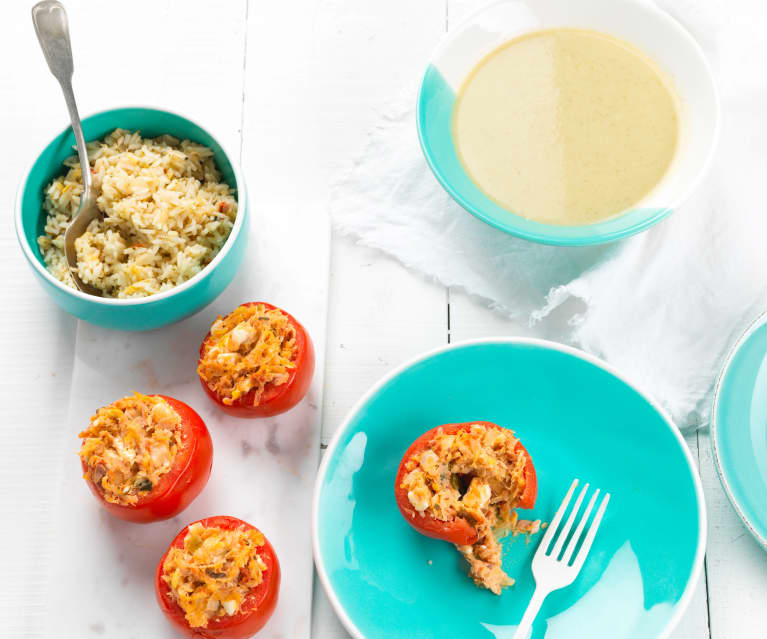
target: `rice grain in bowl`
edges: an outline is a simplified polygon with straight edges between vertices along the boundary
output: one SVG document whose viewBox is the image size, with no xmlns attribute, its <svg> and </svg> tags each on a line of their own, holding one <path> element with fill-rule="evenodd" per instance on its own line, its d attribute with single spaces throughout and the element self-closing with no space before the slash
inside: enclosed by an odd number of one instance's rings
<svg viewBox="0 0 767 639">
<path fill-rule="evenodd" d="M 77 245 L 82 274 L 105 291 L 105 298 L 87 295 L 67 285 L 66 265 L 60 252 L 67 219 L 77 207 L 76 199 L 81 191 L 79 170 L 72 161 L 64 165 L 73 152 L 74 138 L 68 127 L 43 150 L 22 180 L 16 199 L 15 221 L 18 241 L 38 280 L 58 304 L 76 316 L 101 326 L 129 330 L 147 330 L 178 321 L 210 303 L 229 284 L 241 263 L 247 241 L 247 193 L 239 169 L 219 141 L 206 130 L 181 115 L 154 108 L 134 107 L 105 111 L 83 119 L 84 135 L 91 142 L 94 183 L 100 188 L 98 207 L 107 214 L 104 221 L 94 223 Z"/>
<path fill-rule="evenodd" d="M 142 297 L 169 289 L 193 277 L 215 257 L 231 231 L 237 211 L 237 202 L 230 187 L 222 183 L 210 149 L 189 140 L 182 141 L 167 135 L 152 139 L 143 139 L 139 133 L 116 129 L 102 141 L 87 144 L 97 204 L 105 218 L 91 222 L 85 233 L 75 242 L 78 258 L 78 275 L 83 281 L 100 289 L 109 297 Z M 64 254 L 64 233 L 78 210 L 83 188 L 78 156 L 73 155 L 63 162 L 69 171 L 52 181 L 46 191 L 44 206 L 47 216 L 44 234 L 37 239 L 47 267 L 58 279 L 75 288 Z"/>
</svg>

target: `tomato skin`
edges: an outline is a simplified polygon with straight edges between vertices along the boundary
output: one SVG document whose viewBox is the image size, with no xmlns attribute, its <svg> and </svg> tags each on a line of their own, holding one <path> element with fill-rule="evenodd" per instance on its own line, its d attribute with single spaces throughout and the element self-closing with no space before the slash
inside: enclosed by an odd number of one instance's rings
<svg viewBox="0 0 767 639">
<path fill-rule="evenodd" d="M 162 578 L 164 562 L 172 547 L 182 548 L 184 539 L 190 526 L 199 522 L 205 527 L 219 527 L 230 531 L 239 527 L 255 529 L 251 524 L 231 516 L 214 516 L 193 522 L 182 529 L 171 543 L 168 549 L 158 563 L 155 575 L 155 592 L 157 601 L 162 611 L 170 623 L 188 637 L 211 639 L 247 639 L 259 631 L 267 622 L 272 615 L 277 605 L 281 576 L 280 565 L 273 548 L 266 538 L 259 554 L 267 567 L 263 580 L 244 600 L 240 609 L 235 615 L 218 617 L 210 620 L 205 628 L 191 628 L 186 621 L 183 610 L 172 598 L 169 587 Z"/>
<path fill-rule="evenodd" d="M 252 306 L 260 304 L 270 310 L 278 310 L 286 316 L 296 332 L 296 349 L 295 366 L 290 372 L 288 381 L 278 386 L 267 386 L 257 406 L 252 406 L 255 390 L 242 396 L 229 405 L 225 404 L 217 393 L 211 389 L 201 376 L 200 380 L 203 390 L 220 409 L 233 416 L 246 418 L 269 417 L 288 411 L 301 401 L 308 391 L 313 377 L 315 365 L 315 354 L 312 340 L 302 325 L 291 315 L 282 309 L 265 302 L 248 302 L 239 306 Z M 198 365 L 203 355 L 205 346 L 211 336 L 209 331 L 200 347 Z"/>
<path fill-rule="evenodd" d="M 185 509 L 199 494 L 207 483 L 212 468 L 213 452 L 212 440 L 205 424 L 202 419 L 190 406 L 176 399 L 162 395 L 150 395 L 166 400 L 181 417 L 182 441 L 188 444 L 178 451 L 171 469 L 146 496 L 141 496 L 136 504 L 124 505 L 106 501 L 100 488 L 91 479 L 85 479 L 91 491 L 105 509 L 118 518 L 135 523 L 148 523 L 171 518 Z M 81 460 L 83 472 L 87 471 L 87 465 Z"/>
<path fill-rule="evenodd" d="M 401 486 L 406 471 L 405 464 L 412 455 L 425 449 L 441 427 L 446 434 L 453 434 L 461 430 L 468 431 L 472 425 L 476 424 L 490 428 L 503 428 L 495 423 L 480 421 L 448 424 L 435 427 L 422 434 L 409 447 L 401 460 L 395 480 L 395 498 L 400 511 L 407 522 L 416 530 L 426 536 L 447 541 L 459 545 L 472 545 L 478 540 L 478 532 L 470 523 L 460 517 L 449 521 L 441 521 L 425 513 L 421 516 L 410 503 L 406 492 Z M 519 441 L 514 450 L 520 450 L 526 454 L 525 478 L 525 488 L 517 506 L 525 509 L 534 507 L 537 494 L 537 479 L 532 459 Z"/>
<path fill-rule="evenodd" d="M 518 440 L 514 450 L 520 450 L 526 455 L 525 474 L 525 489 L 519 500 L 518 507 L 525 509 L 533 509 L 537 496 L 537 477 L 532 458 L 520 441 Z"/>
</svg>

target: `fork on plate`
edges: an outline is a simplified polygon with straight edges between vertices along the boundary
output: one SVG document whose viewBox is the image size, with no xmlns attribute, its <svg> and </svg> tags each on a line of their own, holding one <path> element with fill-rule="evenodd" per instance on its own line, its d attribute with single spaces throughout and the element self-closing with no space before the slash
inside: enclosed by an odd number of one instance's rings
<svg viewBox="0 0 767 639">
<path fill-rule="evenodd" d="M 536 585 L 533 596 L 512 639 L 527 639 L 534 620 L 539 611 L 544 600 L 552 591 L 560 589 L 572 583 L 580 571 L 590 550 L 611 495 L 607 492 L 603 498 L 574 560 L 570 562 L 593 508 L 600 493 L 599 489 L 593 494 L 564 552 L 562 550 L 589 487 L 589 483 L 583 487 L 567 520 L 560 532 L 558 530 L 571 498 L 578 484 L 578 479 L 575 479 L 549 525 L 535 553 L 532 563 L 532 569 Z M 548 552 L 555 535 L 558 535 L 552 550 Z"/>
</svg>

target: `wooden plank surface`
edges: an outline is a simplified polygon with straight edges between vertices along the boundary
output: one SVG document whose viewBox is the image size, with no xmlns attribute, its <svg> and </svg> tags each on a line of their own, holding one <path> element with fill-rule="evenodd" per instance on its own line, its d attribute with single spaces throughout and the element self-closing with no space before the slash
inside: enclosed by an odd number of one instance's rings
<svg viewBox="0 0 767 639">
<path fill-rule="evenodd" d="M 36 283 L 17 246 L 12 220 L 13 200 L 22 173 L 41 147 L 68 124 L 63 98 L 42 57 L 30 19 L 31 2 L 16 0 L 0 3 L 0 20 L 5 26 L 0 51 L 4 62 L 0 69 L 0 112 L 6 152 L 0 162 L 0 192 L 6 209 L 0 220 L 0 252 L 3 267 L 2 290 L 6 311 L 3 315 L 0 346 L 6 366 L 0 391 L 3 410 L 0 437 L 0 495 L 4 513 L 13 513 L 2 528 L 3 547 L 8 549 L 5 569 L 13 586 L 0 596 L 0 620 L 9 637 L 40 637 L 48 584 L 40 577 L 47 565 L 55 523 L 50 519 L 57 491 L 50 490 L 62 464 L 60 438 L 64 436 L 77 321 L 56 307 Z M 68 0 L 75 64 L 74 82 L 81 114 L 119 105 L 155 104 L 182 111 L 203 122 L 213 117 L 223 124 L 225 143 L 238 143 L 241 108 L 245 1 L 241 0 L 218 8 L 215 26 L 229 35 L 224 41 L 210 26 L 210 5 L 203 1 L 141 0 L 124 4 L 117 12 L 115 3 Z M 199 98 L 218 82 L 219 97 L 216 101 Z M 160 35 L 146 30 L 153 22 L 166 27 Z"/>
<path fill-rule="evenodd" d="M 311 0 L 297 0 L 289 2 L 260 2 L 252 0 L 248 4 L 247 54 L 244 67 L 245 77 L 243 128 L 243 168 L 248 184 L 255 241 L 249 248 L 249 254 L 238 277 L 253 277 L 263 299 L 284 307 L 298 318 L 314 338 L 317 366 L 312 388 L 306 400 L 313 413 L 311 428 L 284 434 L 297 447 L 319 447 L 321 424 L 318 419 L 323 401 L 329 266 L 330 227 L 324 205 L 326 146 L 333 140 L 323 139 L 310 112 L 315 93 L 311 61 L 313 57 L 313 33 L 317 4 Z M 287 605 L 275 612 L 275 617 L 284 620 L 295 618 L 292 631 L 265 628 L 262 632 L 271 637 L 311 637 L 312 577 L 311 544 L 308 520 L 311 510 L 311 486 L 299 487 L 312 471 L 304 463 L 299 480 L 270 488 L 281 503 L 302 516 L 297 518 L 290 534 L 292 544 L 301 548 L 307 559 L 290 575 L 284 571 L 280 597 L 288 593 L 301 607 Z M 297 423 L 283 421 L 282 429 L 297 427 Z M 287 415 L 274 418 L 275 423 Z"/>
<path fill-rule="evenodd" d="M 333 0 L 325 3 L 317 19 L 315 35 L 318 127 L 332 131 L 333 152 L 328 155 L 329 181 L 337 179 L 363 147 L 366 135 L 381 108 L 405 86 L 414 85 L 430 51 L 444 31 L 446 5 L 442 0 L 424 2 L 361 0 Z M 444 288 L 414 277 L 398 264 L 370 249 L 354 246 L 350 239 L 335 237 L 332 242 L 325 399 L 323 415 L 323 440 L 329 439 L 349 409 L 369 386 L 396 365 L 422 351 L 445 343 L 447 336 L 447 294 Z M 348 636 L 333 612 L 323 590 L 315 577 L 312 636 L 317 639 L 339 639 Z"/>
<path fill-rule="evenodd" d="M 250 12 L 246 0 L 215 6 L 203 1 L 188 1 L 134 2 L 116 14 L 114 3 L 68 2 L 76 69 L 75 84 L 82 114 L 114 105 L 148 103 L 181 112 L 207 126 L 238 156 L 241 151 L 251 164 L 246 169 L 255 239 L 243 268 L 221 302 L 235 290 L 258 290 L 257 296 L 285 306 L 300 317 L 315 338 L 319 365 L 308 403 L 314 414 L 311 432 L 304 432 L 299 445 L 310 452 L 303 490 L 297 490 L 296 482 L 279 482 L 284 491 L 272 491 L 261 499 L 291 500 L 294 510 L 308 521 L 311 481 L 319 451 L 319 413 L 322 398 L 329 243 L 328 219 L 313 197 L 319 186 L 318 155 L 304 151 L 295 162 L 295 148 L 317 148 L 309 142 L 314 124 L 303 115 L 313 91 L 308 70 L 312 47 L 313 0 L 304 0 L 287 5 L 254 3 Z M 2 604 L 14 636 L 39 636 L 48 583 L 34 576 L 46 574 L 46 551 L 57 525 L 51 519 L 51 478 L 58 476 L 62 446 L 55 443 L 64 429 L 76 322 L 55 309 L 32 281 L 9 229 L 7 254 L 25 277 L 24 285 L 34 287 L 33 306 L 24 310 L 45 334 L 40 337 L 24 325 L 19 336 L 17 315 L 2 334 L 14 336 L 3 351 L 12 357 L 11 367 L 21 375 L 17 389 L 3 383 L 3 398 L 18 404 L 18 421 L 39 422 L 41 436 L 15 439 L 15 429 L 2 431 L 15 441 L 4 450 L 2 469 L 15 468 L 4 483 L 11 507 L 27 519 L 35 519 L 35 531 L 12 530 L 8 546 L 22 549 L 10 558 L 10 570 L 26 576 Z M 19 67 L 5 66 L 3 87 L 32 85 L 33 91 L 9 93 L 5 121 L 16 134 L 14 146 L 32 153 L 67 123 L 59 88 L 49 74 L 33 34 L 28 3 L 3 4 L 8 23 L 19 25 L 18 43 L 35 82 L 10 77 Z M 274 632 L 284 629 L 291 637 L 309 636 L 312 575 L 308 526 L 293 525 L 281 539 L 287 545 L 301 544 L 302 552 L 292 552 L 282 561 L 286 578 L 282 594 L 287 606 L 277 613 L 280 623 L 271 625 Z M 5 454 L 31 460 L 35 449 L 43 449 L 44 470 L 26 478 Z M 26 115 L 42 104 L 48 106 L 38 142 L 30 133 Z M 57 385 L 39 377 L 40 364 L 51 369 L 60 359 L 67 371 Z M 274 30 L 273 24 L 291 24 L 296 44 L 275 58 L 273 53 L 283 47 L 284 33 Z M 28 302 L 27 292 L 21 287 L 10 292 L 12 301 Z M 19 179 L 9 164 L 5 192 L 12 193 L 11 182 Z M 6 59 L 12 59 L 15 40 L 4 40 Z M 277 420 L 271 420 L 277 446 L 283 437 Z M 35 374 L 30 380 L 25 363 L 28 359 Z M 39 403 L 40 392 L 51 402 Z M 34 557 L 35 570 L 30 571 L 30 557 Z M 307 190 L 294 189 L 296 182 Z"/>
<path fill-rule="evenodd" d="M 479 4 L 473 0 L 375 1 L 326 0 L 315 2 L 297 19 L 298 3 L 217 3 L 164 0 L 101 3 L 85 0 L 69 0 L 77 72 L 75 81 L 83 113 L 118 104 L 155 103 L 181 110 L 203 121 L 215 117 L 236 144 L 244 121 L 247 177 L 252 201 L 277 212 L 306 206 L 307 225 L 313 215 L 322 216 L 332 181 L 364 144 L 364 136 L 386 99 L 417 79 L 417 73 L 445 28 Z M 9 573 L 26 571 L 30 555 L 44 562 L 52 523 L 47 519 L 52 500 L 44 480 L 54 467 L 67 408 L 75 328 L 75 321 L 57 308 L 35 283 L 16 246 L 10 211 L 24 163 L 11 151 L 0 159 L 0 196 L 6 204 L 6 215 L 0 219 L 0 253 L 3 267 L 2 290 L 9 313 L 3 315 L 0 348 L 13 373 L 4 375 L 0 387 L 0 502 L 20 525 L 3 527 L 3 546 L 12 548 L 6 567 Z M 454 290 L 447 291 L 410 274 L 393 261 L 336 236 L 332 245 L 323 438 L 326 442 L 352 404 L 379 377 L 405 359 L 448 340 L 453 340 L 497 334 L 536 334 L 537 329 L 511 323 Z M 715 473 L 707 435 L 686 439 L 699 458 L 709 514 L 709 538 L 705 578 L 673 639 L 735 639 L 767 636 L 767 556 L 748 534 L 723 494 Z M 16 0 L 0 4 L 0 18 L 7 27 L 0 49 L 6 63 L 0 70 L 0 107 L 7 148 L 28 159 L 67 120 L 55 81 L 49 77 L 31 28 L 28 1 Z M 39 637 L 38 617 L 45 601 L 34 579 L 1 590 L 0 619 L 11 637 Z M 173 24 L 166 34 L 152 37 L 156 64 L 137 70 L 114 36 L 114 23 L 141 42 L 148 17 Z M 326 638 L 346 636 L 316 583 L 312 636 Z M 77 54 L 84 38 L 103 44 L 117 73 L 101 76 L 97 86 L 86 82 L 102 63 Z M 175 55 L 186 46 L 211 53 L 208 71 L 180 62 Z M 35 473 L 20 473 L 11 458 L 34 459 Z M 310 181 L 299 184 L 290 177 L 294 158 Z M 267 139 L 274 158 L 249 153 Z M 178 91 L 178 74 L 185 75 L 196 91 Z M 243 77 L 247 70 L 248 105 L 243 112 Z M 247 63 L 245 57 L 245 12 L 249 14 Z M 273 100 L 273 91 L 283 90 L 293 99 Z M 265 245 L 262 255 L 281 257 L 277 249 Z M 285 66 L 270 64 L 274 56 L 285 56 Z M 298 262 L 292 277 L 302 268 L 323 268 Z M 411 321 L 402 321 L 405 309 Z"/>
<path fill-rule="evenodd" d="M 707 559 L 707 574 L 711 635 L 712 639 L 745 639 L 767 637 L 767 554 L 747 530 L 726 498 L 716 473 L 709 434 L 701 434 L 699 438 L 701 473 L 709 516 Z"/>
<path fill-rule="evenodd" d="M 377 303 L 383 293 L 375 285 L 381 281 L 389 296 L 404 268 L 394 266 L 386 257 L 377 256 L 367 249 L 357 249 L 357 262 L 347 239 L 335 237 L 333 241 L 330 296 L 331 319 L 329 332 L 327 393 L 324 419 L 323 438 L 327 439 L 362 392 L 394 365 L 413 354 L 406 346 L 410 341 L 410 334 L 402 341 L 396 314 Z M 513 322 L 489 310 L 459 291 L 445 290 L 444 313 L 447 317 L 445 342 L 495 335 L 532 335 L 552 337 L 519 322 Z M 695 595 L 686 614 L 673 634 L 674 639 L 697 639 L 709 636 L 706 585 L 704 579 L 696 588 Z M 444 15 L 429 15 L 433 29 L 440 31 L 455 25 L 484 3 L 480 0 L 448 0 L 444 5 Z M 313 625 L 317 637 L 328 637 L 345 634 L 334 616 L 324 595 L 315 583 L 315 617 Z M 397 295 L 422 325 L 424 298 L 433 306 L 433 297 L 445 289 L 433 285 L 430 290 L 413 290 L 412 286 L 406 288 L 398 287 Z M 318 40 L 324 37 L 322 49 L 336 50 L 345 44 L 342 31 L 326 34 L 318 32 Z M 364 56 L 344 57 L 347 65 L 359 65 L 364 69 L 369 60 Z M 346 324 L 347 313 L 365 316 L 364 323 Z M 395 29 L 395 18 L 387 13 L 390 23 L 379 24 L 379 32 Z M 398 38 L 398 53 L 409 50 L 410 40 Z M 698 452 L 697 435 L 688 440 L 695 456 Z M 371 334 L 372 339 L 354 341 L 361 331 Z M 362 311 L 372 303 L 377 310 L 373 316 Z M 429 333 L 439 340 L 441 326 L 437 325 Z M 392 352 L 402 354 L 397 361 L 389 362 Z M 422 340 L 422 351 L 432 347 L 428 340 Z M 560 336 L 568 334 L 564 322 L 558 332 Z M 550 332 L 556 331 L 556 321 L 547 326 Z M 394 90 L 399 90 L 413 80 L 409 78 Z M 442 309 L 433 309 L 433 317 L 443 313 Z M 399 55 L 391 61 L 391 66 L 397 66 Z M 351 22 L 355 16 L 351 14 L 346 21 Z M 360 303 L 365 299 L 371 300 L 368 304 Z M 419 278 L 411 277 L 413 283 Z"/>
<path fill-rule="evenodd" d="M 315 24 L 313 74 L 315 78 L 317 127 L 326 155 L 327 196 L 335 180 L 348 168 L 364 144 L 366 135 L 384 104 L 406 84 L 414 82 L 431 49 L 444 31 L 444 5 L 440 2 L 398 2 L 383 3 L 373 0 L 350 2 L 336 0 L 324 4 Z M 394 262 L 369 249 L 354 246 L 350 240 L 337 238 L 332 243 L 328 336 L 326 393 L 323 438 L 329 437 L 350 405 L 379 377 L 398 363 L 424 350 L 444 343 L 446 336 L 445 290 L 410 275 Z"/>
</svg>

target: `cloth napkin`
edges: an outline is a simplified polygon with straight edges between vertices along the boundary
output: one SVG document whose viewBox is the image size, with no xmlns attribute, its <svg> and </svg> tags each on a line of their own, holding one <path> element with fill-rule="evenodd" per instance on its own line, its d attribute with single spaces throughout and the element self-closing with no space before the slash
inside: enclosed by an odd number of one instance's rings
<svg viewBox="0 0 767 639">
<path fill-rule="evenodd" d="M 446 286 L 462 289 L 504 315 L 538 324 L 544 333 L 555 315 L 561 327 L 553 337 L 606 359 L 663 405 L 683 430 L 705 425 L 709 419 L 712 388 L 729 347 L 748 323 L 767 307 L 767 213 L 763 202 L 767 133 L 762 114 L 767 113 L 767 82 L 762 61 L 767 60 L 767 6 L 751 2 L 720 3 L 715 0 L 660 3 L 691 31 L 705 49 L 719 82 L 723 109 L 723 133 L 713 168 L 698 194 L 664 222 L 630 239 L 595 247 L 550 247 L 527 242 L 497 231 L 467 213 L 448 196 L 429 171 L 418 146 L 414 114 L 415 90 L 408 90 L 384 107 L 370 132 L 361 155 L 334 187 L 329 205 L 336 230 L 364 245 L 382 250 L 411 269 Z"/>
</svg>

